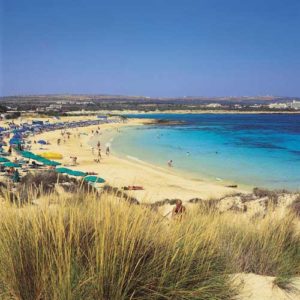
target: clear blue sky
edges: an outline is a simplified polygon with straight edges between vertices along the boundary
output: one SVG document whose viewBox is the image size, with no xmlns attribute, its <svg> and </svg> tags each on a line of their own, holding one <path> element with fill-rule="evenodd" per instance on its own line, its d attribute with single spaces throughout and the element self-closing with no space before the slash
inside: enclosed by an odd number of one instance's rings
<svg viewBox="0 0 300 300">
<path fill-rule="evenodd" d="M 273 95 L 300 96 L 300 0 L 135 0 L 0 0 L 1 36 L 0 68 L 1 95 L 65 93 L 121 94 L 155 96 L 173 96 L 196 95 L 202 96 L 243 95 Z"/>
</svg>

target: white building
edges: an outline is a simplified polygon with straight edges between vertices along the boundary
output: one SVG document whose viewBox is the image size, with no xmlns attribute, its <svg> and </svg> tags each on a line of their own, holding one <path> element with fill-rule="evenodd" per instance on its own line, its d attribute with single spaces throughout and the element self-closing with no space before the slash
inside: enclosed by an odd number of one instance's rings
<svg viewBox="0 0 300 300">
<path fill-rule="evenodd" d="M 293 100 L 290 104 L 290 106 L 291 108 L 296 110 L 300 109 L 300 101 Z"/>
<path fill-rule="evenodd" d="M 209 108 L 217 108 L 222 107 L 222 105 L 218 103 L 209 103 L 211 104 L 207 104 L 206 107 Z"/>
<path fill-rule="evenodd" d="M 284 103 L 272 103 L 268 105 L 270 107 L 268 108 L 275 109 L 284 109 L 288 108 L 288 104 Z"/>
<path fill-rule="evenodd" d="M 52 105 L 48 105 L 50 106 L 45 109 L 47 110 L 61 110 L 62 109 L 62 105 L 60 104 L 50 104 Z"/>
</svg>

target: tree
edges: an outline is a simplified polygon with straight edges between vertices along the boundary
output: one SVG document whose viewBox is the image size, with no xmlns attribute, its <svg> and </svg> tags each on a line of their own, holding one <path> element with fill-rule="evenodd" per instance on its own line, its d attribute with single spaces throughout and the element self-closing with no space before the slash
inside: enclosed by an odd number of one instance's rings
<svg viewBox="0 0 300 300">
<path fill-rule="evenodd" d="M 8 111 L 7 110 L 6 106 L 2 105 L 0 105 L 0 113 L 4 113 Z"/>
</svg>

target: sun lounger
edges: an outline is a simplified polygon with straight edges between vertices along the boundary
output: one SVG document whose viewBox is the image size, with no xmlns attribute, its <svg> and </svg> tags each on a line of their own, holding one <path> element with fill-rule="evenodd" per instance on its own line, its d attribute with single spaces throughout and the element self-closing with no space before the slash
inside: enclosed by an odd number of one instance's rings
<svg viewBox="0 0 300 300">
<path fill-rule="evenodd" d="M 125 190 L 143 190 L 145 189 L 141 186 L 126 186 L 122 188 Z"/>
</svg>

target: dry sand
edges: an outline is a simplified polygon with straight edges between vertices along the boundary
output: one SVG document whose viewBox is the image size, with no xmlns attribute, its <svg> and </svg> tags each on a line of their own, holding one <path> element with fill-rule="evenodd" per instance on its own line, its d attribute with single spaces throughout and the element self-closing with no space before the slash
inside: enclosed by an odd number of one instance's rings
<svg viewBox="0 0 300 300">
<path fill-rule="evenodd" d="M 241 290 L 236 300 L 299 300 L 300 298 L 299 287 L 300 289 L 300 278 L 295 278 L 291 283 L 294 289 L 294 290 L 288 292 L 278 287 L 274 284 L 275 277 L 257 275 L 252 273 L 247 274 L 243 273 L 241 274 L 237 274 L 235 279 L 237 284 L 241 284 Z"/>
</svg>

